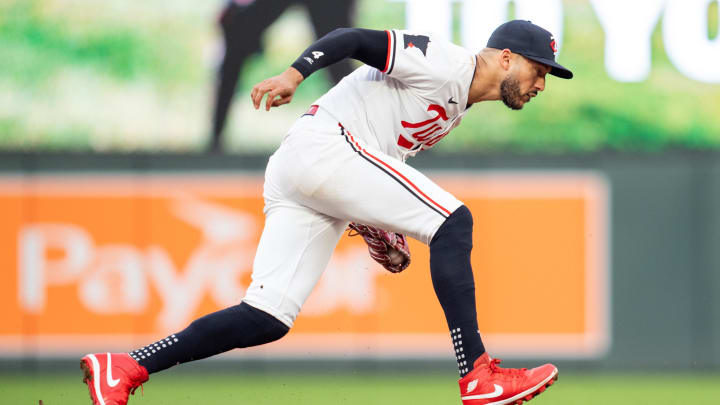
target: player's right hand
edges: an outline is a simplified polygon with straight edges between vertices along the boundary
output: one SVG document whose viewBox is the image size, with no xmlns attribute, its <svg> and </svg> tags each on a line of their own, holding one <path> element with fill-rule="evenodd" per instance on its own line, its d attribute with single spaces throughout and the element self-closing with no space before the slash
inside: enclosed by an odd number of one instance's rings
<svg viewBox="0 0 720 405">
<path fill-rule="evenodd" d="M 251 92 L 251 97 L 256 110 L 260 108 L 260 105 L 265 94 L 268 94 L 265 104 L 266 111 L 269 111 L 271 107 L 276 107 L 290 102 L 298 86 L 304 78 L 295 68 L 289 67 L 286 71 L 281 74 L 264 80 L 254 86 Z"/>
</svg>

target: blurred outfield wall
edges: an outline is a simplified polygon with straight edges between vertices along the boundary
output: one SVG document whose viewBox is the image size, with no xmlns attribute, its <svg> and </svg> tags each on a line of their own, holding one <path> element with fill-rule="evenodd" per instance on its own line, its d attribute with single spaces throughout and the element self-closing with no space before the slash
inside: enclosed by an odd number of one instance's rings
<svg viewBox="0 0 720 405">
<path fill-rule="evenodd" d="M 414 163 L 470 205 L 475 217 L 474 269 L 476 277 L 480 326 L 493 353 L 510 358 L 550 358 L 601 368 L 691 368 L 720 366 L 720 188 L 720 160 L 716 154 L 678 153 L 658 155 L 568 155 L 554 158 L 510 155 L 418 157 Z M 140 155 L 3 155 L 0 161 L 2 295 L 0 350 L 3 357 L 74 356 L 90 350 L 128 349 L 180 329 L 197 316 L 237 302 L 249 282 L 253 252 L 262 226 L 261 173 L 265 158 Z M 256 359 L 368 358 L 443 359 L 450 356 L 450 342 L 429 279 L 426 247 L 412 243 L 413 265 L 401 275 L 389 275 L 370 260 L 362 242 L 344 237 L 327 271 L 287 339 L 260 349 L 234 352 L 234 356 Z"/>
</svg>

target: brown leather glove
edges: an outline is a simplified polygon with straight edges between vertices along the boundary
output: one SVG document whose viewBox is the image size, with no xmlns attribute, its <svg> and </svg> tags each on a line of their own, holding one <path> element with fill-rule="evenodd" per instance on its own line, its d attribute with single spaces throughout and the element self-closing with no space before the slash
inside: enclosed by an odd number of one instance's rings
<svg viewBox="0 0 720 405">
<path fill-rule="evenodd" d="M 409 247 L 403 234 L 388 232 L 370 225 L 359 224 L 352 222 L 348 226 L 350 230 L 348 236 L 354 236 L 358 235 L 362 236 L 368 246 L 369 253 L 371 257 L 389 271 L 393 273 L 399 273 L 408 267 L 410 263 L 410 256 Z"/>
</svg>

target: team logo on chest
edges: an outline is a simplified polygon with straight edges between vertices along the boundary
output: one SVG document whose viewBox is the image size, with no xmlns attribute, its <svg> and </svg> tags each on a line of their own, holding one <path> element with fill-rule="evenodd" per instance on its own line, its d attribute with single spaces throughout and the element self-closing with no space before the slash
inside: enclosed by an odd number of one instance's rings
<svg viewBox="0 0 720 405">
<path fill-rule="evenodd" d="M 408 149 L 414 149 L 418 144 L 422 145 L 423 150 L 430 148 L 444 137 L 449 131 L 443 131 L 443 122 L 449 120 L 446 110 L 441 106 L 436 104 L 432 104 L 427 107 L 427 112 L 436 114 L 434 117 L 424 121 L 416 122 L 401 121 L 401 125 L 407 132 L 413 140 L 409 140 L 401 134 L 398 139 L 398 145 Z"/>
</svg>

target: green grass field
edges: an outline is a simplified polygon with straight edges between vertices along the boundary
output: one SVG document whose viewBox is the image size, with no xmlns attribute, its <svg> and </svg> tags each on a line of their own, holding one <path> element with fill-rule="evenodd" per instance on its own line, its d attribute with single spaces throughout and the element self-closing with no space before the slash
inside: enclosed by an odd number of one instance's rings
<svg viewBox="0 0 720 405">
<path fill-rule="evenodd" d="M 144 396 L 138 390 L 129 404 L 170 404 L 174 405 L 195 404 L 237 404 L 260 405 L 295 404 L 367 404 L 420 405 L 459 404 L 456 381 L 452 375 L 414 373 L 403 376 L 388 373 L 368 374 L 338 373 L 331 375 L 312 373 L 224 374 L 202 373 L 195 374 L 170 372 L 153 376 L 145 386 Z M 550 404 L 559 405 L 581 404 L 586 405 L 626 404 L 641 405 L 681 405 L 693 403 L 716 404 L 720 395 L 720 374 L 583 374 L 568 372 L 561 375 L 558 383 L 529 403 L 536 405 Z M 37 404 L 41 398 L 45 405 L 90 403 L 85 385 L 80 382 L 80 370 L 76 374 L 64 375 L 59 373 L 34 375 L 0 374 L 0 404 Z"/>
</svg>

